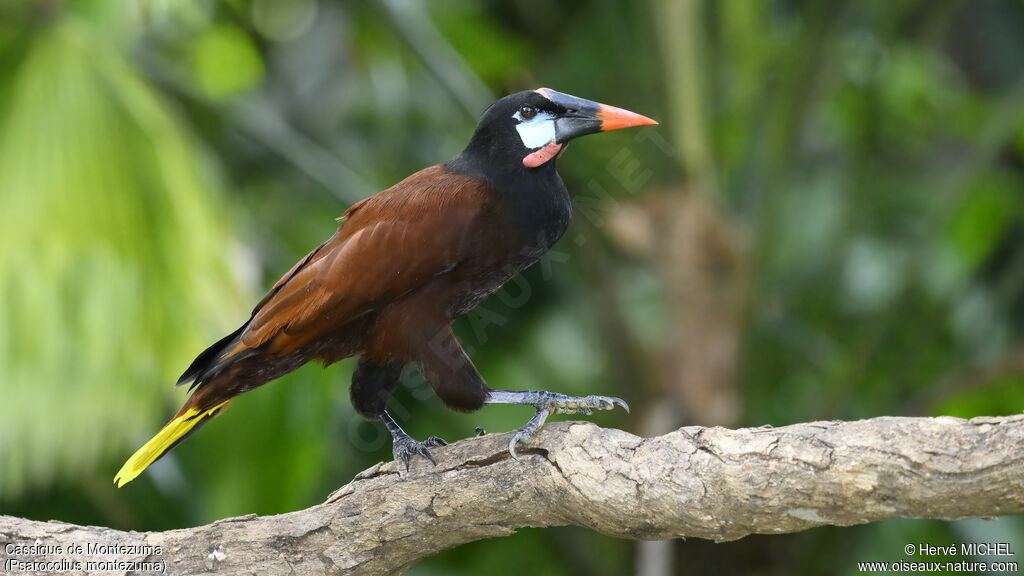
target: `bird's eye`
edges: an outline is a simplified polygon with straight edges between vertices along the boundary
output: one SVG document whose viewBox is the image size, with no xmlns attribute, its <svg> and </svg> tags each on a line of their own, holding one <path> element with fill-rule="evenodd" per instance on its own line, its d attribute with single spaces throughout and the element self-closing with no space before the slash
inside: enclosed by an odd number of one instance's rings
<svg viewBox="0 0 1024 576">
<path fill-rule="evenodd" d="M 537 113 L 537 109 L 531 106 L 526 105 L 520 108 L 519 112 L 521 117 L 525 120 L 529 120 L 535 117 Z"/>
</svg>

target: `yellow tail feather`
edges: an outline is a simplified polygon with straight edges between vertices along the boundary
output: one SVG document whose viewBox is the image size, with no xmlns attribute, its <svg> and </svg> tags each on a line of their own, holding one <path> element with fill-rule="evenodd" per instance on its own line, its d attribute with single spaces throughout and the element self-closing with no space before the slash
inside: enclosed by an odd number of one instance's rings
<svg viewBox="0 0 1024 576">
<path fill-rule="evenodd" d="M 191 408 L 181 415 L 174 418 L 155 436 L 133 454 L 116 474 L 114 481 L 118 488 L 133 480 L 150 465 L 159 458 L 198 424 L 212 416 L 231 401 L 227 400 L 210 409 L 203 411 L 197 408 Z"/>
</svg>

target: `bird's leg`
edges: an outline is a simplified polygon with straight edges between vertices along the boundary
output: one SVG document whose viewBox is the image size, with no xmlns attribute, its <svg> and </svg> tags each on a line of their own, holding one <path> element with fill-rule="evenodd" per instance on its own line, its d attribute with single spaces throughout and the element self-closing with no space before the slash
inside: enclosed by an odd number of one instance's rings
<svg viewBox="0 0 1024 576">
<path fill-rule="evenodd" d="M 379 417 L 393 437 L 393 453 L 395 460 L 403 462 L 407 471 L 409 470 L 409 461 L 411 456 L 420 455 L 428 459 L 436 466 L 436 462 L 428 447 L 446 446 L 447 442 L 437 436 L 432 436 L 421 442 L 414 439 L 405 432 L 385 410 Z"/>
<path fill-rule="evenodd" d="M 536 410 L 534 416 L 516 432 L 509 442 L 509 451 L 514 459 L 519 460 L 515 450 L 517 443 L 521 442 L 525 443 L 541 428 L 549 414 L 578 414 L 589 415 L 595 410 L 610 410 L 617 404 L 629 412 L 629 406 L 620 398 L 593 395 L 582 397 L 576 397 L 545 391 L 522 391 L 490 390 L 485 404 L 520 404 L 533 406 Z"/>
</svg>

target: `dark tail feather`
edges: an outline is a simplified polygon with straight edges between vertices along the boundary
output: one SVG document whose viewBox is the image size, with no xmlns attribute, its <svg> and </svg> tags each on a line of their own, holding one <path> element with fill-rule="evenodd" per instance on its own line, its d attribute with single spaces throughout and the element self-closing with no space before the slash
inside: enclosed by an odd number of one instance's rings
<svg viewBox="0 0 1024 576">
<path fill-rule="evenodd" d="M 203 380 L 207 380 L 221 372 L 226 365 L 218 369 L 223 351 L 235 343 L 240 335 L 248 325 L 248 321 L 235 331 L 219 340 L 200 354 L 190 365 L 175 384 L 179 386 L 195 381 L 197 386 Z M 209 373 L 214 369 L 215 373 Z"/>
</svg>

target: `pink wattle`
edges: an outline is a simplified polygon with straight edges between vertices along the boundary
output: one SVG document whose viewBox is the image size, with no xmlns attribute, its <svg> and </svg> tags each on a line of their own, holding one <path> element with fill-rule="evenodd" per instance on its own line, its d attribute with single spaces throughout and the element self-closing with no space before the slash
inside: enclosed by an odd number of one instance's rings
<svg viewBox="0 0 1024 576">
<path fill-rule="evenodd" d="M 526 156 L 523 160 L 524 166 L 531 168 L 536 168 L 547 162 L 557 155 L 562 150 L 562 145 L 558 144 L 553 140 L 540 149 Z"/>
</svg>

